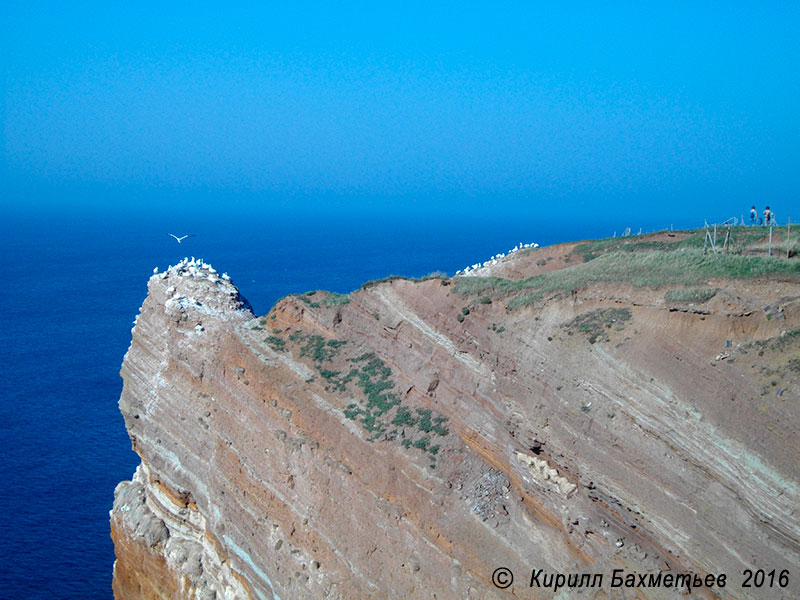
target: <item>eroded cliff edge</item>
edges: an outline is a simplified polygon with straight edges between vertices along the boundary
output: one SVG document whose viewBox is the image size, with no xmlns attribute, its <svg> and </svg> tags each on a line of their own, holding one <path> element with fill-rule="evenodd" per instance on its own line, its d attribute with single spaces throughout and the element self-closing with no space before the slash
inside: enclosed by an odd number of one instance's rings
<svg viewBox="0 0 800 600">
<path fill-rule="evenodd" d="M 603 587 L 582 589 L 582 597 L 616 597 L 608 585 L 611 572 L 729 574 L 728 587 L 692 589 L 691 598 L 800 598 L 800 467 L 797 426 L 800 409 L 800 283 L 793 275 L 756 279 L 710 278 L 681 295 L 622 282 L 591 282 L 569 292 L 545 290 L 525 298 L 526 288 L 508 284 L 568 265 L 570 245 L 507 256 L 487 278 L 392 280 L 369 285 L 345 297 L 322 292 L 284 298 L 265 316 L 257 319 L 231 283 L 203 265 L 185 263 L 152 277 L 122 369 L 124 384 L 120 405 L 140 465 L 132 481 L 119 484 L 110 520 L 116 549 L 115 598 L 284 598 L 553 598 L 553 589 L 528 588 L 532 567 L 548 573 L 604 573 Z M 745 568 L 789 569 L 794 575 L 787 588 L 743 590 L 739 584 Z M 627 598 L 675 598 L 674 588 L 624 589 Z M 510 568 L 517 580 L 505 591 L 492 585 L 492 572 L 500 566 Z"/>
</svg>

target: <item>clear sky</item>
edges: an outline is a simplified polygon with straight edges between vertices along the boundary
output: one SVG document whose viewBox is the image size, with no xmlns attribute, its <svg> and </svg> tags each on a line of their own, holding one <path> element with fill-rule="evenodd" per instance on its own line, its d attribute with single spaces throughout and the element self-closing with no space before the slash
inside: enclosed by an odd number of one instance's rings
<svg viewBox="0 0 800 600">
<path fill-rule="evenodd" d="M 0 11 L 0 51 L 3 77 L 1 202 L 73 207 L 106 205 L 146 207 L 162 200 L 196 206 L 236 204 L 273 206 L 418 207 L 451 210 L 485 210 L 491 200 L 510 210 L 579 215 L 642 213 L 724 219 L 769 202 L 781 217 L 796 213 L 800 175 L 800 4 L 793 2 L 643 2 L 397 3 L 274 2 L 232 7 L 227 3 L 51 2 L 5 0 Z"/>
</svg>

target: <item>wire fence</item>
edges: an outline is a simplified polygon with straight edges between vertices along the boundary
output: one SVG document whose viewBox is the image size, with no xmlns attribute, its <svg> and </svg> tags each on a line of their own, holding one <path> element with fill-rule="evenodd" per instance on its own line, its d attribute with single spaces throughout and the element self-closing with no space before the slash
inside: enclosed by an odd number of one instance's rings
<svg viewBox="0 0 800 600">
<path fill-rule="evenodd" d="M 763 241 L 749 250 L 757 252 L 765 250 L 768 256 L 784 256 L 788 259 L 796 254 L 795 249 L 800 243 L 800 238 L 792 239 L 791 234 L 791 217 L 787 218 L 785 226 L 785 236 L 780 235 L 783 229 L 778 223 L 773 213 L 768 213 L 768 223 L 764 225 L 761 218 L 750 217 L 749 222 L 745 220 L 744 215 L 731 217 L 719 223 L 710 224 L 704 219 L 705 236 L 703 250 L 704 254 L 713 253 L 742 253 L 747 240 L 736 234 L 745 227 L 768 227 L 768 236 L 765 246 Z M 620 237 L 629 237 L 634 235 L 642 235 L 642 227 L 634 234 L 628 225 L 622 232 Z M 672 224 L 670 227 L 659 231 L 673 231 Z M 613 238 L 617 237 L 618 232 L 614 231 Z"/>
</svg>

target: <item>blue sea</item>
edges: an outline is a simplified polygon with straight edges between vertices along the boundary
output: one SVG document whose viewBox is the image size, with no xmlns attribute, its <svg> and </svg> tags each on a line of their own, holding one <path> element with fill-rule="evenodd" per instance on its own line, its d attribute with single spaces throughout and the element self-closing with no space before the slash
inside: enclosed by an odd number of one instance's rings
<svg viewBox="0 0 800 600">
<path fill-rule="evenodd" d="M 365 281 L 390 275 L 422 276 L 438 270 L 450 273 L 524 242 L 551 243 L 612 235 L 629 225 L 647 231 L 670 226 L 662 222 L 599 223 L 592 221 L 556 224 L 536 215 L 427 213 L 422 209 L 361 214 L 330 209 L 323 214 L 297 213 L 285 207 L 275 210 L 191 211 L 130 212 L 109 215 L 99 212 L 43 214 L 17 213 L 5 215 L 0 222 L 3 289 L 0 298 L 0 354 L 3 368 L 0 377 L 0 556 L 6 557 L 0 575 L 0 597 L 17 600 L 110 599 L 113 552 L 107 520 L 117 482 L 130 478 L 139 460 L 131 448 L 117 404 L 122 385 L 118 372 L 130 340 L 132 323 L 145 296 L 147 281 L 155 266 L 162 270 L 186 256 L 202 257 L 221 271 L 227 271 L 258 314 L 266 313 L 280 296 L 320 288 L 346 294 Z M 179 245 L 168 233 L 195 235 Z"/>
</svg>

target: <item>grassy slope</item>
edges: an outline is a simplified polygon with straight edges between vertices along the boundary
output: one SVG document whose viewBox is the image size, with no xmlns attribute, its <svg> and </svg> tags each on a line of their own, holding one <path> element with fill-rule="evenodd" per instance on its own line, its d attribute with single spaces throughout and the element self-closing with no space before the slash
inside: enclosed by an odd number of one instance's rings
<svg viewBox="0 0 800 600">
<path fill-rule="evenodd" d="M 631 284 L 637 287 L 690 286 L 701 284 L 710 278 L 750 278 L 762 276 L 800 276 L 800 262 L 774 256 L 751 256 L 746 254 L 753 249 L 761 249 L 767 229 L 756 227 L 735 229 L 728 253 L 703 253 L 704 230 L 681 235 L 676 241 L 660 239 L 658 235 L 615 238 L 591 241 L 576 246 L 572 252 L 573 258 L 584 262 L 556 271 L 516 280 L 493 277 L 461 277 L 456 279 L 455 290 L 466 296 L 479 295 L 508 298 L 507 307 L 512 309 L 532 303 L 548 295 L 568 293 L 594 282 L 618 282 Z M 701 291 L 687 292 L 687 296 L 708 294 Z M 725 233 L 718 237 L 720 246 Z M 681 297 L 680 292 L 672 293 Z"/>
</svg>

